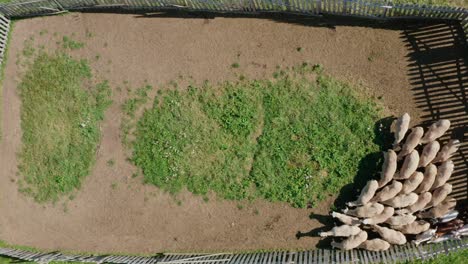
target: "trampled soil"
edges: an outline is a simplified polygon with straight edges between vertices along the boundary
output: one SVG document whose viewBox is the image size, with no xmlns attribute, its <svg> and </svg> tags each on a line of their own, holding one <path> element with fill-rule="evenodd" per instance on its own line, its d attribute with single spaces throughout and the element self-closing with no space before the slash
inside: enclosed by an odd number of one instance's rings
<svg viewBox="0 0 468 264">
<path fill-rule="evenodd" d="M 214 197 L 207 202 L 186 192 L 179 196 L 180 204 L 171 196 L 154 187 L 141 184 L 141 176 L 134 179 L 130 176 L 136 169 L 126 160 L 127 152 L 121 143 L 120 134 L 121 104 L 127 96 L 124 82 L 136 89 L 146 81 L 157 87 L 181 76 L 192 76 L 196 81 L 236 79 L 240 73 L 253 78 L 270 77 L 276 66 L 293 66 L 305 61 L 323 64 L 329 74 L 360 86 L 365 95 L 381 98 L 388 114 L 397 114 L 407 111 L 418 120 L 421 113 L 414 103 L 408 76 L 407 48 L 399 30 L 353 26 L 304 25 L 271 19 L 235 18 L 167 18 L 117 14 L 73 14 L 16 21 L 10 43 L 3 90 L 2 115 L 2 137 L 0 147 L 0 239 L 9 243 L 35 247 L 46 250 L 67 250 L 93 252 L 154 253 L 161 252 L 240 251 L 266 249 L 312 249 L 320 240 L 316 237 L 305 236 L 300 239 L 295 238 L 298 231 L 305 232 L 321 227 L 325 218 L 310 214 L 327 215 L 333 197 L 313 209 L 295 209 L 286 204 L 261 201 L 244 203 L 241 210 L 238 202 L 218 200 Z M 84 42 L 84 48 L 73 53 L 91 60 L 96 78 L 110 80 L 114 103 L 107 112 L 102 127 L 103 137 L 92 174 L 86 178 L 73 200 L 66 199 L 56 204 L 39 204 L 18 192 L 17 153 L 21 147 L 20 101 L 16 92 L 20 70 L 15 62 L 23 48 L 24 41 L 33 34 L 36 43 L 52 50 L 65 34 Z M 230 64 L 239 62 L 240 69 L 232 69 Z M 110 166 L 106 163 L 112 158 L 116 165 Z"/>
</svg>

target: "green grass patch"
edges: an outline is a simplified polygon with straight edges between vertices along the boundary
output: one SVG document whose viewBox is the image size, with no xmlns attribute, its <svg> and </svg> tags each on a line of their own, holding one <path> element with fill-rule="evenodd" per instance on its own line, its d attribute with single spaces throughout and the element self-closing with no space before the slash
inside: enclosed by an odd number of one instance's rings
<svg viewBox="0 0 468 264">
<path fill-rule="evenodd" d="M 351 182 L 356 174 L 360 160 L 369 153 L 377 151 L 379 147 L 373 143 L 374 136 L 373 125 L 379 117 L 378 107 L 371 101 L 359 99 L 348 85 L 322 74 L 312 80 L 316 72 L 321 72 L 321 67 L 304 64 L 293 71 L 280 71 L 274 80 L 248 80 L 236 82 L 226 82 L 217 86 L 206 83 L 201 86 L 191 86 L 183 91 L 171 89 L 160 90 L 154 101 L 153 107 L 144 111 L 134 130 L 133 154 L 132 161 L 143 170 L 144 181 L 175 194 L 185 187 L 193 193 L 205 196 L 211 191 L 226 199 L 236 200 L 262 198 L 272 201 L 283 201 L 299 207 L 322 200 L 329 195 L 337 193 L 342 186 Z"/>
<path fill-rule="evenodd" d="M 22 146 L 19 156 L 19 170 L 25 181 L 19 189 L 29 194 L 38 202 L 54 201 L 58 199 L 60 195 L 68 193 L 79 187 L 82 179 L 88 175 L 95 160 L 95 152 L 100 140 L 99 122 L 103 119 L 105 109 L 111 104 L 109 84 L 105 82 L 95 85 L 91 84 L 91 70 L 86 60 L 77 60 L 62 52 L 51 55 L 40 51 L 32 60 L 25 73 L 19 86 L 19 92 L 22 104 L 21 112 Z"/>
</svg>

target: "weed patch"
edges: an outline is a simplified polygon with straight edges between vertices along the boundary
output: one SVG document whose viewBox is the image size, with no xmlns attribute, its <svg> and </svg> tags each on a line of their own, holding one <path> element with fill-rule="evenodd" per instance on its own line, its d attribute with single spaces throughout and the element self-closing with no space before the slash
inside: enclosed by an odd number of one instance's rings
<svg viewBox="0 0 468 264">
<path fill-rule="evenodd" d="M 211 191 L 224 198 L 235 200 L 262 198 L 271 201 L 283 201 L 299 207 L 322 200 L 329 195 L 336 193 L 343 185 L 350 183 L 357 172 L 360 159 L 369 153 L 378 150 L 378 146 L 372 143 L 374 137 L 373 126 L 379 115 L 378 107 L 372 102 L 359 99 L 354 95 L 351 87 L 321 73 L 321 65 L 311 66 L 306 63 L 289 71 L 278 70 L 275 81 L 263 80 L 247 80 L 236 82 L 226 82 L 216 87 L 206 83 L 201 86 L 189 86 L 185 91 L 164 89 L 156 96 L 152 108 L 146 110 L 138 121 L 134 130 L 135 140 L 131 145 L 133 150 L 132 161 L 142 169 L 145 181 L 175 194 L 183 188 L 205 197 Z M 127 115 L 133 116 L 133 107 L 125 107 Z"/>
<path fill-rule="evenodd" d="M 100 138 L 99 122 L 103 119 L 105 109 L 111 104 L 109 84 L 105 82 L 95 85 L 90 85 L 91 71 L 86 60 L 76 60 L 61 52 L 51 55 L 44 52 L 39 52 L 27 69 L 19 86 L 19 90 L 22 103 L 21 113 L 22 141 L 22 147 L 19 155 L 20 163 L 19 169 L 25 183 L 19 188 L 41 202 L 57 200 L 60 195 L 68 193 L 79 187 L 82 179 L 89 174 L 90 169 L 95 159 L 95 154 Z"/>
</svg>

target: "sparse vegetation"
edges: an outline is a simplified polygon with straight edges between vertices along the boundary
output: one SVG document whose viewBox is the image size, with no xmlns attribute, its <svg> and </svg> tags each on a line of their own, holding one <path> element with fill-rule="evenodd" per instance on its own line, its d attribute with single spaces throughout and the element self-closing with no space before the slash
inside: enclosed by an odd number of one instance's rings
<svg viewBox="0 0 468 264">
<path fill-rule="evenodd" d="M 82 179 L 89 174 L 89 170 L 95 159 L 95 152 L 100 139 L 99 123 L 103 118 L 105 109 L 110 105 L 110 89 L 107 81 L 96 85 L 90 85 L 91 71 L 86 60 L 75 60 L 63 52 L 48 54 L 40 51 L 34 58 L 28 53 L 32 60 L 19 85 L 19 92 L 22 103 L 21 115 L 22 139 L 22 147 L 19 156 L 19 170 L 24 179 L 24 183 L 19 189 L 29 194 L 39 202 L 54 201 L 58 199 L 60 195 L 68 193 L 79 187 Z"/>
<path fill-rule="evenodd" d="M 240 66 L 240 64 L 236 62 L 231 64 L 231 68 L 239 68 Z"/>
<path fill-rule="evenodd" d="M 69 37 L 68 36 L 64 36 L 62 40 L 62 48 L 65 49 L 76 50 L 84 47 L 84 43 L 76 41 Z"/>
<path fill-rule="evenodd" d="M 205 196 L 212 190 L 223 198 L 235 200 L 261 198 L 273 201 L 285 201 L 297 207 L 304 207 L 309 203 L 317 202 L 338 191 L 340 187 L 351 182 L 358 169 L 359 160 L 369 153 L 378 150 L 377 146 L 372 143 L 374 122 L 379 118 L 377 107 L 373 102 L 358 99 L 347 85 L 320 73 L 322 69 L 320 65 L 311 66 L 306 63 L 290 71 L 279 70 L 276 81 L 261 80 L 223 83 L 218 88 L 206 83 L 200 87 L 190 86 L 186 91 L 162 90 L 154 101 L 153 108 L 145 111 L 136 126 L 132 161 L 143 170 L 145 182 L 153 184 L 172 193 L 176 193 L 185 187 L 191 192 Z M 310 81 L 317 74 L 316 81 Z M 132 116 L 132 109 L 126 113 Z"/>
</svg>

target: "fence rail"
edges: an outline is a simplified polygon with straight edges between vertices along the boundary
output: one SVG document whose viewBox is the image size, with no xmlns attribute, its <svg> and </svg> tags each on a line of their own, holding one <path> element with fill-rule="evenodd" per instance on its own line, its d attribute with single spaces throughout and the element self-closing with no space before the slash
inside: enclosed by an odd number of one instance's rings
<svg viewBox="0 0 468 264">
<path fill-rule="evenodd" d="M 102 256 L 82 255 L 72 255 L 55 252 L 49 253 L 41 253 L 8 248 L 0 248 L 0 255 L 2 255 L 27 261 L 33 261 L 39 263 L 47 263 L 51 261 L 72 261 L 94 263 L 116 263 L 141 264 L 146 263 L 173 264 L 179 264 L 183 263 L 190 264 L 233 264 L 237 263 L 248 264 L 260 263 L 267 264 L 279 264 L 292 263 L 296 264 L 329 263 L 393 263 L 418 259 L 426 260 L 432 258 L 440 254 L 448 254 L 455 251 L 468 248 L 468 239 L 461 240 L 453 240 L 435 244 L 428 244 L 416 247 L 412 242 L 402 246 L 393 246 L 388 251 L 380 252 L 373 252 L 362 250 L 353 250 L 349 251 L 318 249 L 314 250 L 297 252 L 284 251 L 261 253 L 233 254 L 228 253 L 210 254 L 171 254 L 148 257 L 138 256 L 132 256 L 106 255 Z"/>
</svg>

